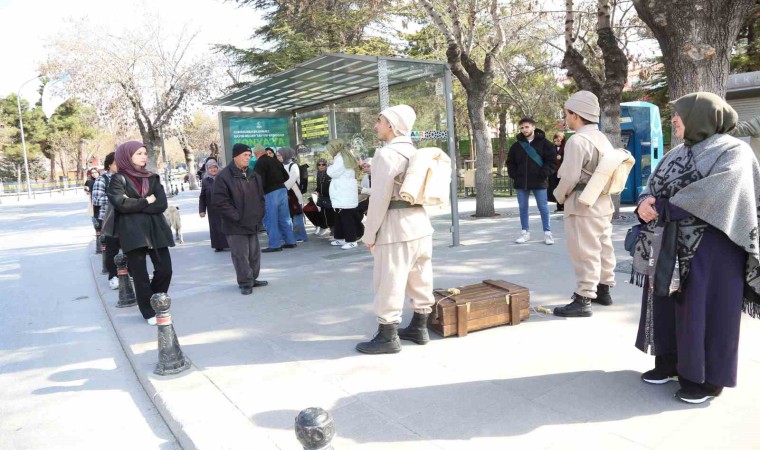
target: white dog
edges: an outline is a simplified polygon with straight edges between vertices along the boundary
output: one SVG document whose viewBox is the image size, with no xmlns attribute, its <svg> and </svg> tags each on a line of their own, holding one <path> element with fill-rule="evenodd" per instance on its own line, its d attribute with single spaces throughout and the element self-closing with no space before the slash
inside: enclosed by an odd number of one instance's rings
<svg viewBox="0 0 760 450">
<path fill-rule="evenodd" d="M 178 206 L 170 205 L 164 213 L 170 227 L 174 229 L 176 233 L 176 239 L 178 243 L 182 244 L 184 242 L 181 230 L 182 227 L 181 222 L 181 217 Z"/>
</svg>

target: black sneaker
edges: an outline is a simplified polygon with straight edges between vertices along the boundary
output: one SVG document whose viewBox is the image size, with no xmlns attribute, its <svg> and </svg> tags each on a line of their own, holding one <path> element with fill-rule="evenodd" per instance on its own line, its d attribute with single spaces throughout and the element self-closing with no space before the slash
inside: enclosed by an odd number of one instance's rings
<svg viewBox="0 0 760 450">
<path fill-rule="evenodd" d="M 282 247 L 277 248 L 273 248 L 269 247 L 262 250 L 260 251 L 263 253 L 280 252 L 282 251 Z"/>
<path fill-rule="evenodd" d="M 692 404 L 700 404 L 705 402 L 718 396 L 722 393 L 723 388 L 706 383 L 697 387 L 688 387 L 680 389 L 674 394 L 676 398 L 684 402 Z"/>
<path fill-rule="evenodd" d="M 286 244 L 282 245 L 282 248 L 290 249 L 298 247 L 296 243 L 293 244 Z"/>
<path fill-rule="evenodd" d="M 241 287 L 240 290 L 242 295 L 251 295 L 253 291 L 253 288 L 248 286 L 244 287 Z"/>
<path fill-rule="evenodd" d="M 651 384 L 658 385 L 665 384 L 671 381 L 678 381 L 678 375 L 674 373 L 667 373 L 660 369 L 656 368 L 643 373 L 641 376 L 642 381 Z"/>
</svg>

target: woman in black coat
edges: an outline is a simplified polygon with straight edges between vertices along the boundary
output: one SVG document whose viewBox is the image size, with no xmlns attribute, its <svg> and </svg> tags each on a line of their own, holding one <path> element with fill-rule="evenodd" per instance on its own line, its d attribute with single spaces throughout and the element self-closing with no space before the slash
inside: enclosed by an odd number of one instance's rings
<svg viewBox="0 0 760 450">
<path fill-rule="evenodd" d="M 216 252 L 220 252 L 224 249 L 229 247 L 226 237 L 222 231 L 221 226 L 221 217 L 213 206 L 212 199 L 212 195 L 215 178 L 219 170 L 218 163 L 214 160 L 208 160 L 205 165 L 205 173 L 201 185 L 201 191 L 199 199 L 199 214 L 201 218 L 208 216 L 208 220 L 210 233 L 211 246 Z"/>
<path fill-rule="evenodd" d="M 315 193 L 317 196 L 317 202 L 315 205 L 313 200 L 309 200 L 308 204 L 304 206 L 304 213 L 312 224 L 316 227 L 315 235 L 321 236 L 328 232 L 332 235 L 332 230 L 336 223 L 337 215 L 331 205 L 329 190 L 331 179 L 327 174 L 327 160 L 322 158 L 317 161 L 317 168 L 316 179 L 317 185 Z"/>
<path fill-rule="evenodd" d="M 107 191 L 108 199 L 115 209 L 114 229 L 118 234 L 121 247 L 127 257 L 130 272 L 133 277 L 139 310 L 150 325 L 156 325 L 155 312 L 150 304 L 150 298 L 155 293 L 164 293 L 168 292 L 172 276 L 172 267 L 170 254 L 168 248 L 175 245 L 170 228 L 163 214 L 167 207 L 166 195 L 157 175 L 145 169 L 147 162 L 147 150 L 141 142 L 129 141 L 119 146 L 115 153 L 115 161 L 119 172 L 113 176 Z M 149 279 L 145 257 L 149 255 L 154 268 L 153 279 Z"/>
</svg>

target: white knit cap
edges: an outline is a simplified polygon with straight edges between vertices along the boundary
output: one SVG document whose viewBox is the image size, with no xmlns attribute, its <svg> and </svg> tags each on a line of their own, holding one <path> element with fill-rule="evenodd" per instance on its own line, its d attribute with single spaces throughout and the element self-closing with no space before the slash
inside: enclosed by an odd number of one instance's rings
<svg viewBox="0 0 760 450">
<path fill-rule="evenodd" d="M 387 119 L 391 126 L 393 131 L 396 136 L 408 136 L 410 135 L 416 119 L 416 113 L 410 106 L 401 104 L 388 108 L 379 113 Z"/>
<path fill-rule="evenodd" d="M 565 102 L 565 108 L 570 111 L 574 112 L 583 118 L 594 123 L 599 123 L 600 108 L 597 96 L 591 92 L 582 90 L 575 93 Z"/>
</svg>

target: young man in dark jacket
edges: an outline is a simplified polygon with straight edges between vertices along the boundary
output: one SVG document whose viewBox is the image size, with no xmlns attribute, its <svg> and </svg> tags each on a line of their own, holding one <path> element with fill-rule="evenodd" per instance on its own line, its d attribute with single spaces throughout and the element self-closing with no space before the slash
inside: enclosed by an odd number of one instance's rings
<svg viewBox="0 0 760 450">
<path fill-rule="evenodd" d="M 269 245 L 263 252 L 271 252 L 282 251 L 282 248 L 296 248 L 296 242 L 288 201 L 288 191 L 284 184 L 289 178 L 289 174 L 281 162 L 267 153 L 264 149 L 256 152 L 256 162 L 254 170 L 261 177 L 266 201 L 266 209 L 264 217 L 264 222 L 269 238 Z M 281 246 L 281 240 L 284 240 L 285 244 Z"/>
<path fill-rule="evenodd" d="M 530 241 L 528 208 L 530 192 L 532 191 L 540 212 L 543 226 L 545 244 L 552 245 L 554 241 L 551 232 L 547 199 L 548 177 L 555 172 L 557 154 L 554 145 L 546 139 L 544 131 L 536 128 L 534 119 L 529 118 L 522 118 L 519 123 L 520 133 L 517 137 L 517 141 L 511 147 L 508 154 L 507 165 L 509 177 L 513 179 L 513 184 L 517 191 L 522 235 L 514 242 L 522 244 Z"/>
<path fill-rule="evenodd" d="M 264 215 L 265 207 L 264 193 L 261 178 L 253 171 L 248 169 L 248 164 L 252 154 L 250 147 L 239 143 L 233 146 L 233 162 L 220 171 L 215 180 L 213 187 L 212 202 L 217 212 L 222 218 L 222 232 L 226 235 L 231 251 L 231 255 L 241 293 L 246 296 L 252 293 L 252 288 L 267 285 L 266 281 L 257 280 L 260 272 L 261 251 L 258 239 L 258 231 Z"/>
</svg>

